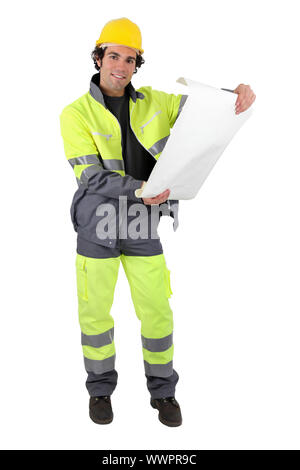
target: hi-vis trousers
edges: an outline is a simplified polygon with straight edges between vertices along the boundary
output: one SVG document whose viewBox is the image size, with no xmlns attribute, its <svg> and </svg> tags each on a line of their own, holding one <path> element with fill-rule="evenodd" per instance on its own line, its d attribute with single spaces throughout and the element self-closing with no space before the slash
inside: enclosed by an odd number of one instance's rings
<svg viewBox="0 0 300 470">
<path fill-rule="evenodd" d="M 145 373 L 147 381 L 147 387 L 153 399 L 175 395 L 175 387 L 179 378 L 177 373 L 173 368 L 173 316 L 168 299 L 172 294 L 170 284 L 170 273 L 167 267 L 161 244 L 159 239 L 147 240 L 139 239 L 135 240 L 127 239 L 117 241 L 116 247 L 111 248 L 93 244 L 78 238 L 76 261 L 77 285 L 79 319 L 85 368 L 88 374 L 86 385 L 90 396 L 111 395 L 116 387 L 118 374 L 115 368 L 116 352 L 114 340 L 114 320 L 110 314 L 120 262 L 122 263 L 130 288 L 135 311 L 141 325 L 141 339 Z M 132 374 L 132 370 L 128 370 L 128 374 Z"/>
</svg>

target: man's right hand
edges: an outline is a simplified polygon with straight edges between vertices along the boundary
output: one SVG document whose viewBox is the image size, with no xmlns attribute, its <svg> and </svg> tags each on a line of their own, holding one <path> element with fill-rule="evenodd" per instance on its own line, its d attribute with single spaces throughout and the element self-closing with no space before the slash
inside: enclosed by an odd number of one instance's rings
<svg viewBox="0 0 300 470">
<path fill-rule="evenodd" d="M 168 189 L 154 197 L 148 198 L 142 198 L 144 202 L 144 204 L 149 205 L 157 204 L 156 205 L 166 202 L 170 194 L 170 190 Z M 142 189 L 146 182 L 143 182 L 143 183 L 140 189 Z"/>
</svg>

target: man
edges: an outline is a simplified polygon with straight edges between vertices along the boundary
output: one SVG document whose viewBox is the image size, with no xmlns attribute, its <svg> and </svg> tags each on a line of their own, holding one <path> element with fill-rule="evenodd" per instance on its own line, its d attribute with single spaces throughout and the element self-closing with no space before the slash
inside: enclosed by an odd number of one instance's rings
<svg viewBox="0 0 300 470">
<path fill-rule="evenodd" d="M 141 35 L 139 27 L 126 18 L 120 18 L 107 23 L 104 27 L 92 55 L 98 73 L 92 76 L 89 92 L 64 108 L 60 118 L 66 156 L 73 168 L 79 185 L 72 202 L 71 215 L 74 228 L 78 232 L 76 264 L 79 318 L 85 367 L 88 374 L 86 385 L 90 396 L 89 407 L 90 419 L 99 424 L 111 423 L 113 416 L 110 397 L 116 387 L 118 375 L 115 366 L 114 321 L 110 314 L 120 261 L 123 266 L 130 285 L 131 294 L 137 316 L 141 322 L 141 340 L 147 386 L 151 396 L 151 406 L 159 410 L 159 421 L 168 426 L 179 426 L 182 422 L 180 406 L 175 398 L 175 388 L 179 377 L 173 366 L 173 316 L 168 299 L 171 294 L 170 277 L 157 231 L 158 222 L 161 215 L 171 215 L 174 219 L 174 230 L 178 223 L 178 201 L 168 200 L 171 191 L 167 189 L 153 198 L 137 198 L 138 191 L 147 180 L 167 141 L 171 130 L 188 96 L 169 94 L 145 86 L 136 91 L 131 83 L 132 76 L 144 62 Z M 239 85 L 235 91 L 238 95 L 235 112 L 241 112 L 248 108 L 256 97 L 247 85 Z"/>
</svg>

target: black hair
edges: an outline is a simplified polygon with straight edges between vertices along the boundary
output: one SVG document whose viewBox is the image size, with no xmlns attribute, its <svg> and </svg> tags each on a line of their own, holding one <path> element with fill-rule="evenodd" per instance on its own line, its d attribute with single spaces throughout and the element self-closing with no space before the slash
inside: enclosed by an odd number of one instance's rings
<svg viewBox="0 0 300 470">
<path fill-rule="evenodd" d="M 106 48 L 108 47 L 103 48 L 96 46 L 94 50 L 92 51 L 91 56 L 93 60 L 96 70 L 99 71 L 100 69 L 96 61 L 98 59 L 101 61 L 104 56 Z M 145 61 L 141 54 L 137 54 L 136 61 L 136 67 L 134 72 L 132 73 L 137 73 L 137 69 L 141 67 L 141 65 L 145 63 Z"/>
</svg>

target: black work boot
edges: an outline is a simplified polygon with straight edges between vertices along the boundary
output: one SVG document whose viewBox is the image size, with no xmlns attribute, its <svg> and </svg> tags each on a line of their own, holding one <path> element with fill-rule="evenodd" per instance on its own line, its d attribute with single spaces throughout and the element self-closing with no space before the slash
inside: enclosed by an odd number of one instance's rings
<svg viewBox="0 0 300 470">
<path fill-rule="evenodd" d="M 159 410 L 159 420 L 164 424 L 168 426 L 173 427 L 180 426 L 182 423 L 182 419 L 180 407 L 178 403 L 174 397 L 168 397 L 164 398 L 155 399 L 151 398 L 150 403 L 152 407 Z"/>
<path fill-rule="evenodd" d="M 98 397 L 90 397 L 89 406 L 89 415 L 92 421 L 98 424 L 107 424 L 113 421 L 113 413 L 111 403 L 110 396 L 100 396 Z"/>
</svg>

